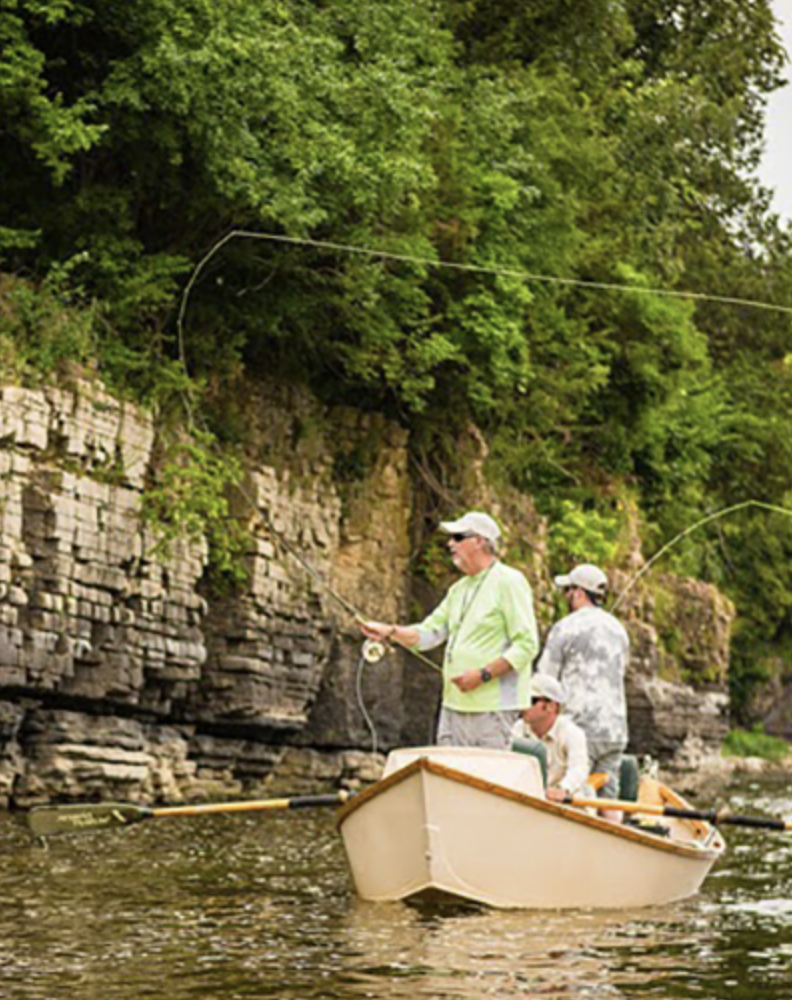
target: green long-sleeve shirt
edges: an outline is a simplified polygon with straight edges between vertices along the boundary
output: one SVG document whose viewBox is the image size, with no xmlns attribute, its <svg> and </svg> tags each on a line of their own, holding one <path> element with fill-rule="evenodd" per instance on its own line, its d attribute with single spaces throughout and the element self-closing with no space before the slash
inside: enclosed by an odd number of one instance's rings
<svg viewBox="0 0 792 1000">
<path fill-rule="evenodd" d="M 531 587 L 521 572 L 497 562 L 477 575 L 463 577 L 452 586 L 439 606 L 420 623 L 414 626 L 419 634 L 418 648 L 424 650 L 433 648 L 445 642 L 443 705 L 460 712 L 480 712 L 521 709 L 530 704 L 529 685 L 532 661 L 539 650 Z M 451 680 L 469 670 L 484 667 L 500 657 L 506 658 L 513 669 L 470 692 L 461 692 Z"/>
</svg>

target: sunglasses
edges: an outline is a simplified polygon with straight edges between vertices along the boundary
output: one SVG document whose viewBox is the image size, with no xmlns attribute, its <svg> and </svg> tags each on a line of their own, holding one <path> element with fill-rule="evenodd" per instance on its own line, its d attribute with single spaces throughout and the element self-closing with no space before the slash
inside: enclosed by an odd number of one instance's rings
<svg viewBox="0 0 792 1000">
<path fill-rule="evenodd" d="M 450 535 L 450 539 L 458 543 L 463 541 L 469 538 L 478 537 L 473 533 L 454 533 Z"/>
<path fill-rule="evenodd" d="M 531 702 L 532 706 L 541 703 L 550 703 L 551 699 L 544 697 L 532 697 Z"/>
</svg>

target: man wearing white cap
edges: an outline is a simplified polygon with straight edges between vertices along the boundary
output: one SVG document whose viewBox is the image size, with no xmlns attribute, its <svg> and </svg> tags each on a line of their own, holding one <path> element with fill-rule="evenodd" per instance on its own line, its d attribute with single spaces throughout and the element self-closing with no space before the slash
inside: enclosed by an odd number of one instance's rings
<svg viewBox="0 0 792 1000">
<path fill-rule="evenodd" d="M 607 773 L 608 779 L 600 793 L 603 797 L 618 798 L 621 758 L 628 739 L 626 699 L 624 681 L 629 655 L 629 637 L 620 622 L 600 606 L 607 592 L 609 582 L 604 572 L 592 564 L 580 564 L 567 574 L 554 577 L 555 585 L 563 590 L 570 613 L 551 628 L 536 669 L 538 674 L 546 674 L 562 681 L 567 693 L 566 710 L 586 735 L 592 770 Z"/>
<path fill-rule="evenodd" d="M 539 740 L 545 747 L 547 754 L 547 798 L 554 801 L 566 801 L 570 795 L 591 793 L 587 782 L 590 771 L 589 759 L 585 734 L 562 709 L 566 700 L 566 693 L 563 684 L 548 674 L 536 674 L 531 679 L 531 706 L 523 710 L 521 719 L 516 723 L 512 731 L 512 738 L 526 738 Z"/>
<path fill-rule="evenodd" d="M 406 626 L 369 621 L 360 627 L 368 638 L 392 641 L 426 651 L 445 643 L 443 696 L 436 743 L 443 745 L 508 748 L 511 730 L 521 710 L 530 703 L 529 683 L 532 662 L 539 648 L 530 586 L 522 573 L 501 563 L 496 556 L 501 530 L 488 514 L 473 511 L 455 521 L 441 522 L 441 529 L 447 533 L 451 559 L 464 576 L 453 585 L 440 605 L 422 623 Z"/>
</svg>

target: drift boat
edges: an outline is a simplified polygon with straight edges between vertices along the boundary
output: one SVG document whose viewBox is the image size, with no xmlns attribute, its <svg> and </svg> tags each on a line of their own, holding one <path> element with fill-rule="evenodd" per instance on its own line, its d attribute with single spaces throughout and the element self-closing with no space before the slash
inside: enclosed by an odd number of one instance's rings
<svg viewBox="0 0 792 1000">
<path fill-rule="evenodd" d="M 340 810 L 338 823 L 357 893 L 366 900 L 459 899 L 501 908 L 630 908 L 665 904 L 694 894 L 724 849 L 724 842 L 716 827 L 699 819 L 664 819 L 660 825 L 649 815 L 636 814 L 628 826 L 574 807 L 545 800 L 541 768 L 534 757 L 507 751 L 464 748 L 425 747 L 393 750 L 388 757 L 382 779 L 348 801 Z M 659 782 L 643 778 L 638 791 L 638 805 L 690 808 L 682 798 Z"/>
</svg>

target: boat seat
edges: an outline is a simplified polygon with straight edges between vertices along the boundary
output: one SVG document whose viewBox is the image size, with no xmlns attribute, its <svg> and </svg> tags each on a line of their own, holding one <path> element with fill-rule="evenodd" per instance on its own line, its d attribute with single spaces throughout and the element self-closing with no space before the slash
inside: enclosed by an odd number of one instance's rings
<svg viewBox="0 0 792 1000">
<path fill-rule="evenodd" d="M 629 754 L 624 754 L 621 761 L 619 789 L 619 798 L 626 801 L 637 801 L 638 796 L 640 776 L 638 760 L 636 756 Z"/>
<path fill-rule="evenodd" d="M 547 775 L 548 771 L 546 746 L 540 741 L 535 739 L 520 737 L 515 737 L 512 741 L 510 749 L 515 752 L 530 755 L 536 758 L 539 763 L 541 771 L 543 788 L 547 787 Z"/>
<path fill-rule="evenodd" d="M 639 770 L 638 759 L 634 755 L 626 754 L 622 756 L 618 798 L 628 801 L 637 801 L 639 785 Z M 539 762 L 542 774 L 543 786 L 547 786 L 547 749 L 541 741 L 523 737 L 516 737 L 512 740 L 511 747 L 512 751 L 534 756 Z M 588 782 L 594 792 L 602 788 L 607 780 L 607 775 L 601 772 L 594 772 L 589 777 Z"/>
</svg>

